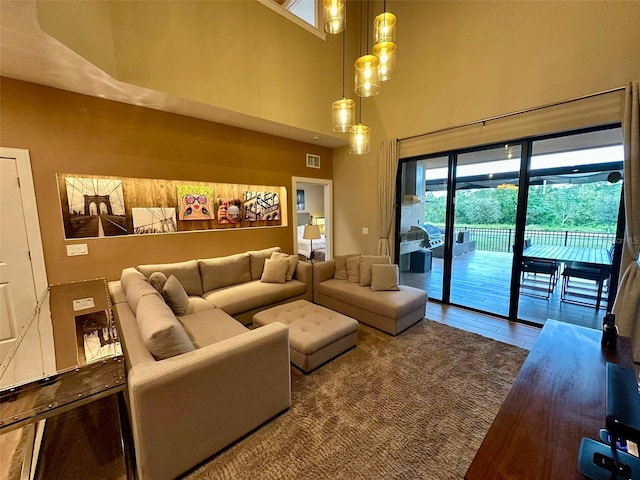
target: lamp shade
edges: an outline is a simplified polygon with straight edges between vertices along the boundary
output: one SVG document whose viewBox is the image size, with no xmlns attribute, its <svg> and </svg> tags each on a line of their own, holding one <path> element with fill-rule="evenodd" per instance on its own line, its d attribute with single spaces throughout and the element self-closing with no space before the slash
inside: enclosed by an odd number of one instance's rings
<svg viewBox="0 0 640 480">
<path fill-rule="evenodd" d="M 355 101 L 351 99 L 343 98 L 332 103 L 333 132 L 348 132 L 355 122 Z"/>
<path fill-rule="evenodd" d="M 374 43 L 387 42 L 395 42 L 396 30 L 396 24 L 397 20 L 395 15 L 389 12 L 385 12 L 375 17 L 374 22 Z"/>
<path fill-rule="evenodd" d="M 379 66 L 379 73 L 380 81 L 386 81 L 390 79 L 395 72 L 396 64 L 396 54 L 397 46 L 392 42 L 381 42 L 374 45 L 372 49 L 374 55 L 378 57 L 380 63 Z"/>
<path fill-rule="evenodd" d="M 352 127 L 350 135 L 349 144 L 349 153 L 358 154 L 364 154 L 370 152 L 370 127 L 361 124 L 357 124 Z"/>
<path fill-rule="evenodd" d="M 355 63 L 355 93 L 361 97 L 370 97 L 375 95 L 380 91 L 379 68 L 379 60 L 377 56 L 373 55 L 365 55 L 358 58 Z"/>
<path fill-rule="evenodd" d="M 320 230 L 318 225 L 305 225 L 303 235 L 303 239 L 310 240 L 316 240 L 321 239 L 321 237 Z"/>
<path fill-rule="evenodd" d="M 323 0 L 324 22 L 324 28 L 326 33 L 335 34 L 342 32 L 345 27 L 345 9 L 344 0 Z"/>
</svg>

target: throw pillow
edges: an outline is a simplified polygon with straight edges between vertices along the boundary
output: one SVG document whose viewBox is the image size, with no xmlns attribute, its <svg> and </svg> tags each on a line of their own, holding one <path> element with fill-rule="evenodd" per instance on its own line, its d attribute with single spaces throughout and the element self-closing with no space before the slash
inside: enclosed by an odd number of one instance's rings
<svg viewBox="0 0 640 480">
<path fill-rule="evenodd" d="M 355 257 L 350 257 L 346 259 L 346 268 L 347 278 L 348 282 L 359 283 L 360 279 L 359 270 L 360 272 L 359 265 L 359 256 L 353 256 Z"/>
<path fill-rule="evenodd" d="M 269 258 L 270 258 L 273 252 L 280 252 L 282 248 L 278 247 L 273 247 L 255 251 L 250 251 L 246 252 L 250 255 L 250 270 L 251 280 L 257 280 L 261 277 L 264 267 L 264 261 Z"/>
<path fill-rule="evenodd" d="M 167 278 L 165 274 L 161 272 L 155 272 L 150 275 L 149 279 L 149 283 L 161 294 L 164 286 L 167 281 Z"/>
<path fill-rule="evenodd" d="M 347 280 L 346 260 L 351 257 L 356 257 L 360 254 L 351 254 L 347 255 L 335 256 L 335 266 L 334 279 L 339 280 Z"/>
<path fill-rule="evenodd" d="M 188 305 L 188 296 L 184 288 L 175 276 L 171 275 L 167 280 L 162 290 L 162 294 L 170 308 L 175 314 L 180 316 L 186 313 Z"/>
<path fill-rule="evenodd" d="M 398 265 L 374 264 L 371 267 L 371 278 L 372 276 L 371 287 L 371 291 L 395 291 L 400 290 L 398 285 L 399 281 L 399 270 Z"/>
<path fill-rule="evenodd" d="M 359 257 L 359 282 L 361 286 L 371 286 L 371 265 L 376 264 L 391 264 L 389 256 L 379 256 L 367 255 Z"/>
<path fill-rule="evenodd" d="M 285 253 L 275 252 L 271 254 L 271 259 L 277 259 L 286 260 L 288 263 L 288 267 L 286 277 L 286 281 L 291 281 L 295 272 L 297 265 L 298 261 L 298 257 L 293 255 L 289 255 Z"/>
<path fill-rule="evenodd" d="M 287 271 L 290 263 L 286 260 L 278 259 L 266 259 L 265 262 L 263 273 L 260 281 L 263 283 L 285 283 L 286 279 Z"/>
</svg>

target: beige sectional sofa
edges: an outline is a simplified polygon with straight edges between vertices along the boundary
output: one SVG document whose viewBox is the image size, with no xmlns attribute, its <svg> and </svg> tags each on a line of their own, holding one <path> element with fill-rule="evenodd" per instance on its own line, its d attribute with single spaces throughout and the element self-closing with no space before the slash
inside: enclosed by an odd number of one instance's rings
<svg viewBox="0 0 640 480">
<path fill-rule="evenodd" d="M 254 313 L 272 306 L 299 299 L 312 299 L 311 264 L 299 263 L 292 272 L 290 261 L 281 259 L 268 265 L 278 267 L 278 273 L 292 274 L 290 281 L 264 282 L 267 273 L 276 271 L 264 267 L 266 261 L 281 249 L 276 248 L 217 258 L 168 264 L 144 265 L 123 270 L 120 281 L 109 282 L 109 288 L 127 364 L 127 402 L 133 435 L 138 477 L 143 480 L 175 478 L 284 410 L 291 405 L 289 335 L 287 327 L 277 322 L 250 331 L 243 323 L 250 323 Z M 149 276 L 156 280 L 158 275 L 168 277 L 160 293 L 149 281 Z"/>
<path fill-rule="evenodd" d="M 398 284 L 398 266 L 390 265 L 389 256 L 344 255 L 328 261 L 315 263 L 313 267 L 314 302 L 393 335 L 398 334 L 425 317 L 428 296 L 425 291 L 408 286 Z"/>
</svg>

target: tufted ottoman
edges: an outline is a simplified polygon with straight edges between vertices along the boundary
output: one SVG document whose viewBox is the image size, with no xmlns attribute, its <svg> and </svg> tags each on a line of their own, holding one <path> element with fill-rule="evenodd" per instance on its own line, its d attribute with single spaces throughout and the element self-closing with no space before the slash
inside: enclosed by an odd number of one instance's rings
<svg viewBox="0 0 640 480">
<path fill-rule="evenodd" d="M 303 371 L 307 373 L 356 345 L 357 339 L 358 322 L 351 318 L 305 300 L 298 300 L 262 311 L 254 315 L 253 322 L 257 327 L 276 322 L 280 322 L 288 326 L 289 332 L 291 362 Z"/>
</svg>

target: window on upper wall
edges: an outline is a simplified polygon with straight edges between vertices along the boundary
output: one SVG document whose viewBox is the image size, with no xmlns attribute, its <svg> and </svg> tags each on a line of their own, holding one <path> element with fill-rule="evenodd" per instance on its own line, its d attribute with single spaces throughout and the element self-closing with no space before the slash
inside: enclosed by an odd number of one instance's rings
<svg viewBox="0 0 640 480">
<path fill-rule="evenodd" d="M 307 24 L 315 28 L 319 28 L 318 0 L 270 0 L 292 14 L 296 17 L 302 20 Z"/>
</svg>

